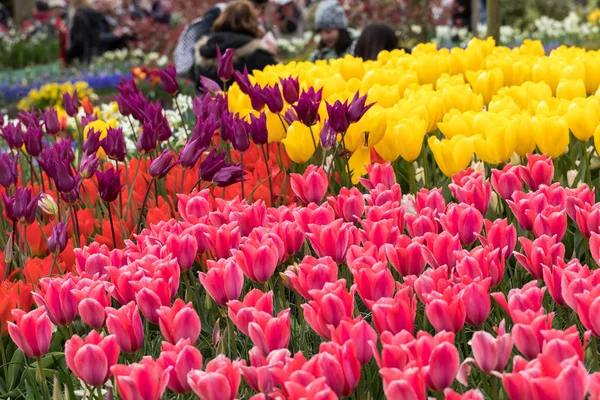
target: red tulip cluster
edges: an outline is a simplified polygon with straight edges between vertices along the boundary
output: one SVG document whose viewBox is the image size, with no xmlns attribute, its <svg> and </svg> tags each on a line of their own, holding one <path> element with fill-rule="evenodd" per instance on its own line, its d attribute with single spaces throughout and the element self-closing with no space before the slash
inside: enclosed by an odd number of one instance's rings
<svg viewBox="0 0 600 400">
<path fill-rule="evenodd" d="M 492 171 L 491 183 L 481 173 L 468 170 L 454 177 L 449 189 L 458 202 L 448 202 L 442 189 L 422 190 L 414 196 L 404 196 L 390 164 L 369 166 L 369 177 L 360 181 L 367 192 L 344 187 L 337 196 L 329 195 L 329 176 L 319 167 L 309 167 L 303 175 L 291 175 L 291 187 L 301 203 L 270 208 L 263 200 L 251 202 L 215 198 L 208 189 L 178 195 L 176 218 L 151 223 L 121 249 L 95 243 L 76 250 L 74 272 L 40 279 L 33 295 L 37 308 L 29 313 L 16 309 L 7 333 L 28 358 L 41 359 L 58 339 L 52 325 L 66 338 L 64 349 L 67 368 L 90 388 L 103 387 L 110 378 L 122 399 L 159 399 L 167 389 L 177 394 L 194 393 L 202 399 L 266 398 L 283 399 L 331 399 L 370 392 L 373 398 L 383 394 L 390 399 L 426 399 L 429 392 L 443 394 L 449 399 L 498 398 L 500 382 L 510 400 L 600 398 L 600 374 L 587 372 L 586 363 L 598 371 L 597 340 L 600 335 L 600 272 L 591 263 L 600 263 L 600 223 L 594 223 L 598 207 L 588 186 L 571 189 L 552 183 L 553 163 L 543 156 L 530 156 L 527 165 Z M 507 219 L 494 219 L 501 209 L 512 211 Z M 565 241 L 580 237 L 579 248 Z M 163 341 L 159 349 L 152 340 L 159 335 Z M 461 385 L 479 387 L 465 393 Z M 573 310 L 582 324 L 572 323 Z M 220 319 L 228 325 L 222 332 Z"/>
</svg>

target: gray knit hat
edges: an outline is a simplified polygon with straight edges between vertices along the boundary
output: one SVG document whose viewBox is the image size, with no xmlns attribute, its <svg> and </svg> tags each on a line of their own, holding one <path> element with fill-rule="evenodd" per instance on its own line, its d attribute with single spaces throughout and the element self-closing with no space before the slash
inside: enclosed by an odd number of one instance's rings
<svg viewBox="0 0 600 400">
<path fill-rule="evenodd" d="M 315 17 L 315 30 L 328 29 L 346 29 L 348 26 L 347 18 L 344 10 L 337 0 L 322 0 L 317 7 Z"/>
</svg>

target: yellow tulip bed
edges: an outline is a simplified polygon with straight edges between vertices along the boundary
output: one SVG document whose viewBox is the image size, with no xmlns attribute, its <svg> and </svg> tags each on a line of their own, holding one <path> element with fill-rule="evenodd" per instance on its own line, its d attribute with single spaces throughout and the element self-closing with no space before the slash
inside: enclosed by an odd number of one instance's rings
<svg viewBox="0 0 600 400">
<path fill-rule="evenodd" d="M 515 154 L 522 157 L 537 150 L 554 158 L 560 157 L 575 142 L 571 135 L 585 143 L 593 137 L 600 145 L 600 90 L 600 52 L 573 47 L 560 47 L 547 56 L 540 42 L 527 40 L 519 47 L 511 48 L 496 46 L 494 39 L 483 40 L 473 39 L 466 48 L 438 49 L 432 44 L 420 44 L 408 55 L 402 50 L 381 53 L 377 61 L 365 61 L 350 56 L 329 62 L 300 62 L 268 67 L 263 71 L 255 71 L 251 81 L 261 86 L 275 85 L 281 77 L 299 77 L 301 91 L 310 87 L 323 90 L 323 101 L 319 110 L 321 124 L 327 117 L 326 103 L 350 100 L 357 91 L 368 96 L 367 103 L 376 103 L 359 122 L 351 125 L 345 135 L 345 149 L 352 154 L 349 161 L 355 184 L 366 171 L 365 166 L 372 162 L 373 148 L 383 160 L 392 162 L 402 159 L 409 163 L 417 161 L 417 168 L 427 168 L 427 154 L 432 154 L 439 169 L 448 177 L 464 169 L 476 158 L 489 164 L 504 164 Z M 283 142 L 290 158 L 297 163 L 308 163 L 315 153 L 311 131 L 318 145 L 320 124 L 310 129 L 298 122 L 287 125 L 281 117 L 266 110 L 270 142 Z M 235 83 L 229 91 L 229 110 L 243 116 L 254 112 L 250 100 Z M 430 150 L 423 149 L 424 140 Z"/>
</svg>

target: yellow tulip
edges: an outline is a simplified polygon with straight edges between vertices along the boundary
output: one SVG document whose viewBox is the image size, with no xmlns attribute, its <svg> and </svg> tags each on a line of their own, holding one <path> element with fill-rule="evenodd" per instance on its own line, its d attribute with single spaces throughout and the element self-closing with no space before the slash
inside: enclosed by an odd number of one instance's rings
<svg viewBox="0 0 600 400">
<path fill-rule="evenodd" d="M 318 123 L 310 127 L 310 128 L 299 121 L 294 121 L 287 131 L 287 136 L 283 139 L 281 141 L 285 147 L 285 151 L 292 161 L 298 164 L 302 164 L 310 160 L 315 152 L 315 143 L 318 149 L 319 143 L 321 128 Z M 311 139 L 311 131 L 313 137 Z"/>
<path fill-rule="evenodd" d="M 87 124 L 83 132 L 84 140 L 87 140 L 88 135 L 91 129 L 97 133 L 100 133 L 100 140 L 104 139 L 107 135 L 109 128 L 116 128 L 116 120 L 112 118 L 108 123 L 104 121 L 100 120 L 93 121 Z M 104 160 L 106 158 L 106 154 L 101 146 L 97 151 L 97 155 L 100 160 Z"/>
<path fill-rule="evenodd" d="M 359 147 L 351 156 L 348 162 L 351 172 L 351 178 L 353 184 L 358 184 L 360 177 L 365 175 L 367 172 L 366 166 L 371 165 L 370 154 L 370 149 L 366 147 Z"/>
<path fill-rule="evenodd" d="M 382 86 L 375 84 L 371 88 L 368 92 L 368 102 L 377 104 L 384 108 L 389 108 L 396 104 L 400 100 L 401 96 L 397 89 L 392 87 Z"/>
<path fill-rule="evenodd" d="M 415 161 L 419 156 L 422 150 L 423 140 L 427 132 L 427 120 L 417 117 L 403 119 L 393 126 L 388 127 L 382 140 L 375 147 L 379 155 L 387 161 L 394 161 L 400 156 L 405 160 L 409 162 Z"/>
<path fill-rule="evenodd" d="M 532 77 L 534 82 L 545 82 L 551 89 L 554 94 L 555 92 L 561 77 L 561 70 L 560 65 L 556 62 L 548 58 L 541 58 L 533 67 L 532 73 Z"/>
<path fill-rule="evenodd" d="M 482 95 L 473 93 L 468 85 L 463 86 L 455 86 L 442 89 L 442 99 L 446 112 L 456 109 L 462 112 L 471 111 L 481 111 L 483 108 L 483 99 Z"/>
<path fill-rule="evenodd" d="M 518 137 L 515 148 L 515 151 L 519 156 L 524 157 L 535 150 L 536 144 L 533 135 L 533 128 L 532 117 L 528 114 L 522 114 L 513 116 L 506 126 L 506 135 L 514 135 Z"/>
<path fill-rule="evenodd" d="M 458 135 L 449 140 L 444 140 L 440 141 L 437 137 L 433 136 L 428 139 L 428 144 L 433 154 L 437 164 L 440 169 L 446 176 L 450 177 L 455 174 L 466 168 L 471 161 L 473 154 L 473 139 Z"/>
<path fill-rule="evenodd" d="M 588 141 L 593 135 L 600 122 L 600 103 L 596 98 L 592 97 L 588 100 L 577 103 L 572 103 L 566 117 L 570 129 L 576 138 L 582 141 Z"/>
<path fill-rule="evenodd" d="M 466 71 L 466 76 L 468 81 L 471 85 L 475 93 L 483 94 L 484 104 L 488 105 L 492 98 L 492 97 L 504 84 L 504 79 L 502 70 L 498 68 L 487 71 Z"/>
<path fill-rule="evenodd" d="M 473 136 L 473 121 L 477 114 L 472 111 L 462 113 L 457 110 L 452 110 L 444 116 L 443 122 L 439 122 L 437 125 L 439 129 L 444 135 L 448 139 L 461 135 L 464 136 Z"/>
<path fill-rule="evenodd" d="M 322 84 L 323 89 L 322 98 L 326 99 L 335 94 L 340 92 L 347 91 L 347 84 L 340 74 L 336 74 L 323 80 L 323 86 Z"/>
<path fill-rule="evenodd" d="M 600 57 L 596 54 L 592 55 L 588 54 L 583 58 L 583 62 L 585 70 L 585 80 L 586 92 L 591 93 L 596 91 L 600 85 Z"/>
<path fill-rule="evenodd" d="M 518 136 L 516 130 L 507 130 L 508 120 L 491 113 L 487 113 L 488 115 L 482 113 L 475 118 L 474 125 L 476 132 L 481 134 L 474 137 L 474 149 L 477 156 L 485 162 L 492 164 L 499 164 L 507 161 L 515 151 Z"/>
<path fill-rule="evenodd" d="M 375 105 L 356 123 L 350 125 L 345 135 L 344 140 L 345 146 L 348 151 L 354 152 L 360 147 L 365 147 L 370 148 L 377 144 L 384 136 L 386 128 L 386 115 L 383 109 L 377 105 Z"/>
<path fill-rule="evenodd" d="M 347 81 L 353 78 L 362 79 L 365 73 L 364 64 L 360 58 L 355 58 L 351 56 L 347 55 L 341 62 L 340 71 L 342 77 Z"/>
<path fill-rule="evenodd" d="M 593 134 L 594 140 L 594 145 L 597 153 L 600 154 L 600 126 L 598 127 L 597 127 Z"/>
<path fill-rule="evenodd" d="M 562 80 L 557 87 L 556 93 L 556 97 L 568 100 L 572 100 L 578 98 L 586 98 L 586 91 L 584 82 L 580 80 Z"/>
<path fill-rule="evenodd" d="M 569 129 L 567 123 L 563 118 L 556 116 L 551 117 L 535 116 L 532 120 L 535 141 L 541 152 L 545 153 L 552 158 L 556 158 L 563 154 L 569 143 Z"/>
<path fill-rule="evenodd" d="M 282 124 L 282 119 L 279 115 L 275 114 L 268 110 L 265 111 L 267 121 L 268 139 L 269 143 L 276 142 L 281 142 L 286 135 L 286 129 L 283 124 L 285 124 L 287 128 L 287 123 L 285 123 L 285 119 Z"/>
</svg>

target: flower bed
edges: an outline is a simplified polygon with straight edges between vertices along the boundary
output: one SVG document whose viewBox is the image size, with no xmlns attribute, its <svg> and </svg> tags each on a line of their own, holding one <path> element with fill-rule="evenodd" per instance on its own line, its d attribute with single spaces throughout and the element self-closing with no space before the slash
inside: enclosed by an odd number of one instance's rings
<svg viewBox="0 0 600 400">
<path fill-rule="evenodd" d="M 441 50 L 421 45 L 411 56 L 395 51 L 367 64 L 350 57 L 328 63 L 300 63 L 271 67 L 252 76 L 232 71 L 230 51 L 220 61 L 219 78 L 233 84 L 225 94 L 218 83 L 204 79 L 205 97 L 182 97 L 172 67 L 159 71 L 163 90 L 173 96 L 173 111 L 149 100 L 132 80 L 120 82 L 115 104 L 97 108 L 70 92 L 63 95 L 64 120 L 54 108 L 21 113 L 17 121 L 0 121 L 7 150 L 0 155 L 4 213 L 0 224 L 4 263 L 0 267 L 1 374 L 0 393 L 3 397 L 156 399 L 197 396 L 204 399 L 299 399 L 370 398 L 527 399 L 536 398 L 579 399 L 600 397 L 598 297 L 600 230 L 593 180 L 597 177 L 591 137 L 600 138 L 595 53 L 563 48 L 545 57 L 540 43 L 528 42 L 518 49 L 497 48 L 489 41 L 475 41 L 466 49 Z"/>
</svg>

